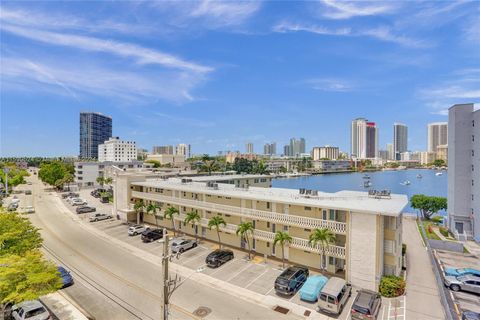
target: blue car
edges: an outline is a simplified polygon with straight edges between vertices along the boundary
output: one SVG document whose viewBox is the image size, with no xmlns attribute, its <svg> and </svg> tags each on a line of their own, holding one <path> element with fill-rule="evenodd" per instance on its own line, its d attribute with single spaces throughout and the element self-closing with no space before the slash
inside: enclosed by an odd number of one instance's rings
<svg viewBox="0 0 480 320">
<path fill-rule="evenodd" d="M 478 277 L 480 277 L 480 270 L 475 269 L 471 268 L 445 268 L 445 275 L 448 276 L 455 276 L 472 275 Z"/>
<path fill-rule="evenodd" d="M 60 266 L 57 267 L 57 268 L 61 276 L 63 284 L 62 288 L 64 288 L 74 284 L 74 280 L 69 271 L 67 271 L 64 267 Z"/>
<path fill-rule="evenodd" d="M 313 302 L 317 301 L 319 293 L 327 282 L 328 280 L 329 279 L 324 276 L 318 275 L 313 275 L 315 276 L 310 276 L 300 290 L 299 293 L 302 300 Z"/>
</svg>

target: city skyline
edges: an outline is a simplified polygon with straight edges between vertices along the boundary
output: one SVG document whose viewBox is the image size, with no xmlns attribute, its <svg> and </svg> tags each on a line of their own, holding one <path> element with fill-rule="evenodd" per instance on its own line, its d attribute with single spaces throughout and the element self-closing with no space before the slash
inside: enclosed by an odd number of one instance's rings
<svg viewBox="0 0 480 320">
<path fill-rule="evenodd" d="M 259 147 L 270 141 L 277 141 L 280 147 L 292 136 L 305 137 L 310 146 L 333 145 L 349 151 L 349 122 L 357 116 L 375 120 L 380 130 L 379 146 L 391 142 L 393 122 L 403 122 L 409 127 L 409 149 L 426 150 L 425 126 L 431 122 L 446 121 L 446 109 L 454 103 L 479 102 L 479 84 L 478 36 L 477 5 L 473 2 L 451 2 L 391 3 L 372 11 L 369 3 L 353 3 L 346 8 L 329 1 L 315 3 L 287 3 L 261 2 L 223 3 L 207 2 L 155 5 L 147 3 L 101 4 L 95 3 L 58 5 L 54 2 L 1 3 L 2 58 L 2 101 L 1 156 L 57 156 L 77 154 L 78 112 L 87 109 L 110 115 L 115 119 L 114 136 L 136 141 L 139 147 L 148 148 L 159 143 L 172 145 L 187 142 L 196 147 L 194 152 L 215 154 L 218 150 L 242 150 L 247 140 Z"/>
</svg>

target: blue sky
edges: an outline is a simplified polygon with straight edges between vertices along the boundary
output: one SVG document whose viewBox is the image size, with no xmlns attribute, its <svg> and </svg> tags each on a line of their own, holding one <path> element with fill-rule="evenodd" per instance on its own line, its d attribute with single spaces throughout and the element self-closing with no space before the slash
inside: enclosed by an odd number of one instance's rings
<svg viewBox="0 0 480 320">
<path fill-rule="evenodd" d="M 79 111 L 97 111 L 113 117 L 113 134 L 124 139 L 135 140 L 140 147 L 150 149 L 152 145 L 191 143 L 193 153 L 215 153 L 220 150 L 245 150 L 245 142 L 254 142 L 255 151 L 262 152 L 264 143 L 275 141 L 279 150 L 292 137 L 306 137 L 307 147 L 329 144 L 349 151 L 349 124 L 354 117 L 365 117 L 377 123 L 380 129 L 380 147 L 391 141 L 393 121 L 403 122 L 409 126 L 409 150 L 423 150 L 426 146 L 426 123 L 447 120 L 446 109 L 454 103 L 479 102 L 480 95 L 480 2 L 422 1 L 355 2 L 325 0 L 304 2 L 216 2 L 212 1 L 178 2 L 125 1 L 45 2 L 2 2 L 0 14 L 1 49 L 1 156 L 29 156 L 78 155 Z"/>
</svg>

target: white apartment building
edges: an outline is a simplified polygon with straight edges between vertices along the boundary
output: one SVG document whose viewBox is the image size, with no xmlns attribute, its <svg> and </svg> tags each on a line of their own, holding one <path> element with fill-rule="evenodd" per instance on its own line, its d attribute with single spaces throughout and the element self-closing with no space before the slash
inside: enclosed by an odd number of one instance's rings
<svg viewBox="0 0 480 320">
<path fill-rule="evenodd" d="M 358 118 L 353 120 L 351 124 L 351 157 L 354 158 L 361 159 L 374 158 L 378 157 L 378 145 L 379 129 L 374 122 L 371 122 L 366 119 L 362 118 Z"/>
<path fill-rule="evenodd" d="M 314 147 L 312 151 L 312 157 L 314 161 L 322 159 L 337 160 L 339 157 L 339 147 L 325 146 L 323 147 Z"/>
<path fill-rule="evenodd" d="M 254 148 L 253 143 L 247 143 L 246 146 L 246 154 L 253 154 L 254 152 Z"/>
<path fill-rule="evenodd" d="M 437 152 L 437 147 L 440 145 L 448 145 L 448 122 L 437 122 L 428 124 L 427 129 L 427 151 L 432 152 Z"/>
<path fill-rule="evenodd" d="M 178 144 L 176 147 L 175 154 L 178 155 L 182 155 L 187 159 L 191 157 L 191 145 L 189 144 Z"/>
<path fill-rule="evenodd" d="M 74 167 L 75 171 L 74 176 L 74 183 L 79 187 L 94 187 L 98 186 L 97 179 L 99 177 L 112 177 L 110 173 L 110 169 L 114 167 L 122 170 L 127 169 L 137 169 L 143 167 L 143 162 L 141 161 L 120 162 L 116 161 L 103 162 L 89 161 L 74 162 Z"/>
<path fill-rule="evenodd" d="M 469 104 L 458 104 L 453 106 L 449 109 L 448 132 L 448 222 L 449 228 L 459 240 L 472 239 L 480 243 L 480 110 L 474 111 L 474 103 Z"/>
<path fill-rule="evenodd" d="M 135 141 L 124 141 L 119 139 L 119 137 L 111 137 L 111 138 L 98 146 L 98 158 L 99 162 L 111 161 L 112 162 L 128 162 L 137 160 L 137 149 Z"/>
<path fill-rule="evenodd" d="M 239 223 L 247 221 L 252 222 L 254 227 L 252 247 L 257 254 L 281 258 L 281 247 L 272 245 L 276 231 L 288 232 L 294 240 L 285 247 L 285 257 L 292 263 L 319 269 L 322 264 L 329 273 L 345 278 L 355 286 L 377 291 L 381 276 L 388 274 L 400 275 L 402 262 L 402 212 L 408 201 L 407 196 L 386 193 L 382 195 L 364 192 L 344 191 L 333 193 L 325 193 L 313 190 L 251 187 L 238 187 L 233 184 L 212 184 L 208 181 L 200 182 L 176 178 L 152 180 L 145 177 L 119 173 L 116 178 L 114 198 L 114 211 L 122 220 L 135 221 L 138 215 L 133 209 L 134 203 L 139 200 L 143 200 L 145 204 L 154 203 L 162 208 L 155 214 L 161 227 L 171 228 L 170 220 L 163 219 L 163 211 L 172 206 L 179 210 L 179 214 L 174 216 L 182 232 L 193 235 L 197 232 L 200 237 L 213 241 L 217 239 L 216 231 L 208 228 L 208 220 L 217 215 L 222 216 L 227 225 L 220 228 L 221 243 L 240 249 L 244 247 L 240 237 L 235 234 Z M 329 244 L 323 257 L 321 247 L 310 245 L 308 239 L 314 229 L 328 228 L 336 235 L 336 242 Z M 201 220 L 195 228 L 188 224 L 183 223 L 187 212 L 195 210 L 201 215 Z M 144 221 L 154 224 L 156 219 L 153 215 L 143 214 Z"/>
</svg>

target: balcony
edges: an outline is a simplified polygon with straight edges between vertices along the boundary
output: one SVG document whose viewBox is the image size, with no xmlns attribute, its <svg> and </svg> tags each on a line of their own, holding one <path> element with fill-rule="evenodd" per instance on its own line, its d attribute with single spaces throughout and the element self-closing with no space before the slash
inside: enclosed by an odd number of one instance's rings
<svg viewBox="0 0 480 320">
<path fill-rule="evenodd" d="M 211 203 L 197 200 L 180 198 L 152 193 L 148 193 L 136 191 L 132 191 L 132 197 L 149 200 L 168 203 L 181 206 L 187 206 L 199 209 L 218 212 L 240 216 L 246 218 L 271 222 L 286 225 L 309 229 L 322 228 L 327 228 L 335 233 L 342 234 L 346 234 L 346 223 L 342 222 L 332 221 L 279 213 L 259 210 Z"/>
<path fill-rule="evenodd" d="M 308 240 L 300 238 L 293 237 L 293 241 L 289 245 L 290 247 L 302 250 L 313 252 L 319 254 L 322 252 L 321 247 L 317 245 L 314 247 L 309 244 Z M 337 246 L 333 245 L 329 245 L 325 251 L 326 255 L 334 257 L 339 258 L 345 259 L 346 250 L 345 247 Z M 255 229 L 253 234 L 253 238 L 264 241 L 269 242 L 273 244 L 275 234 L 271 232 L 260 230 Z M 220 229 L 221 231 L 230 233 L 235 234 L 237 229 L 237 225 L 232 224 L 228 224 L 225 226 L 221 226 Z M 174 215 L 174 219 L 183 222 L 187 216 L 185 214 Z M 202 218 L 199 224 L 200 226 L 208 228 L 208 219 Z"/>
</svg>

